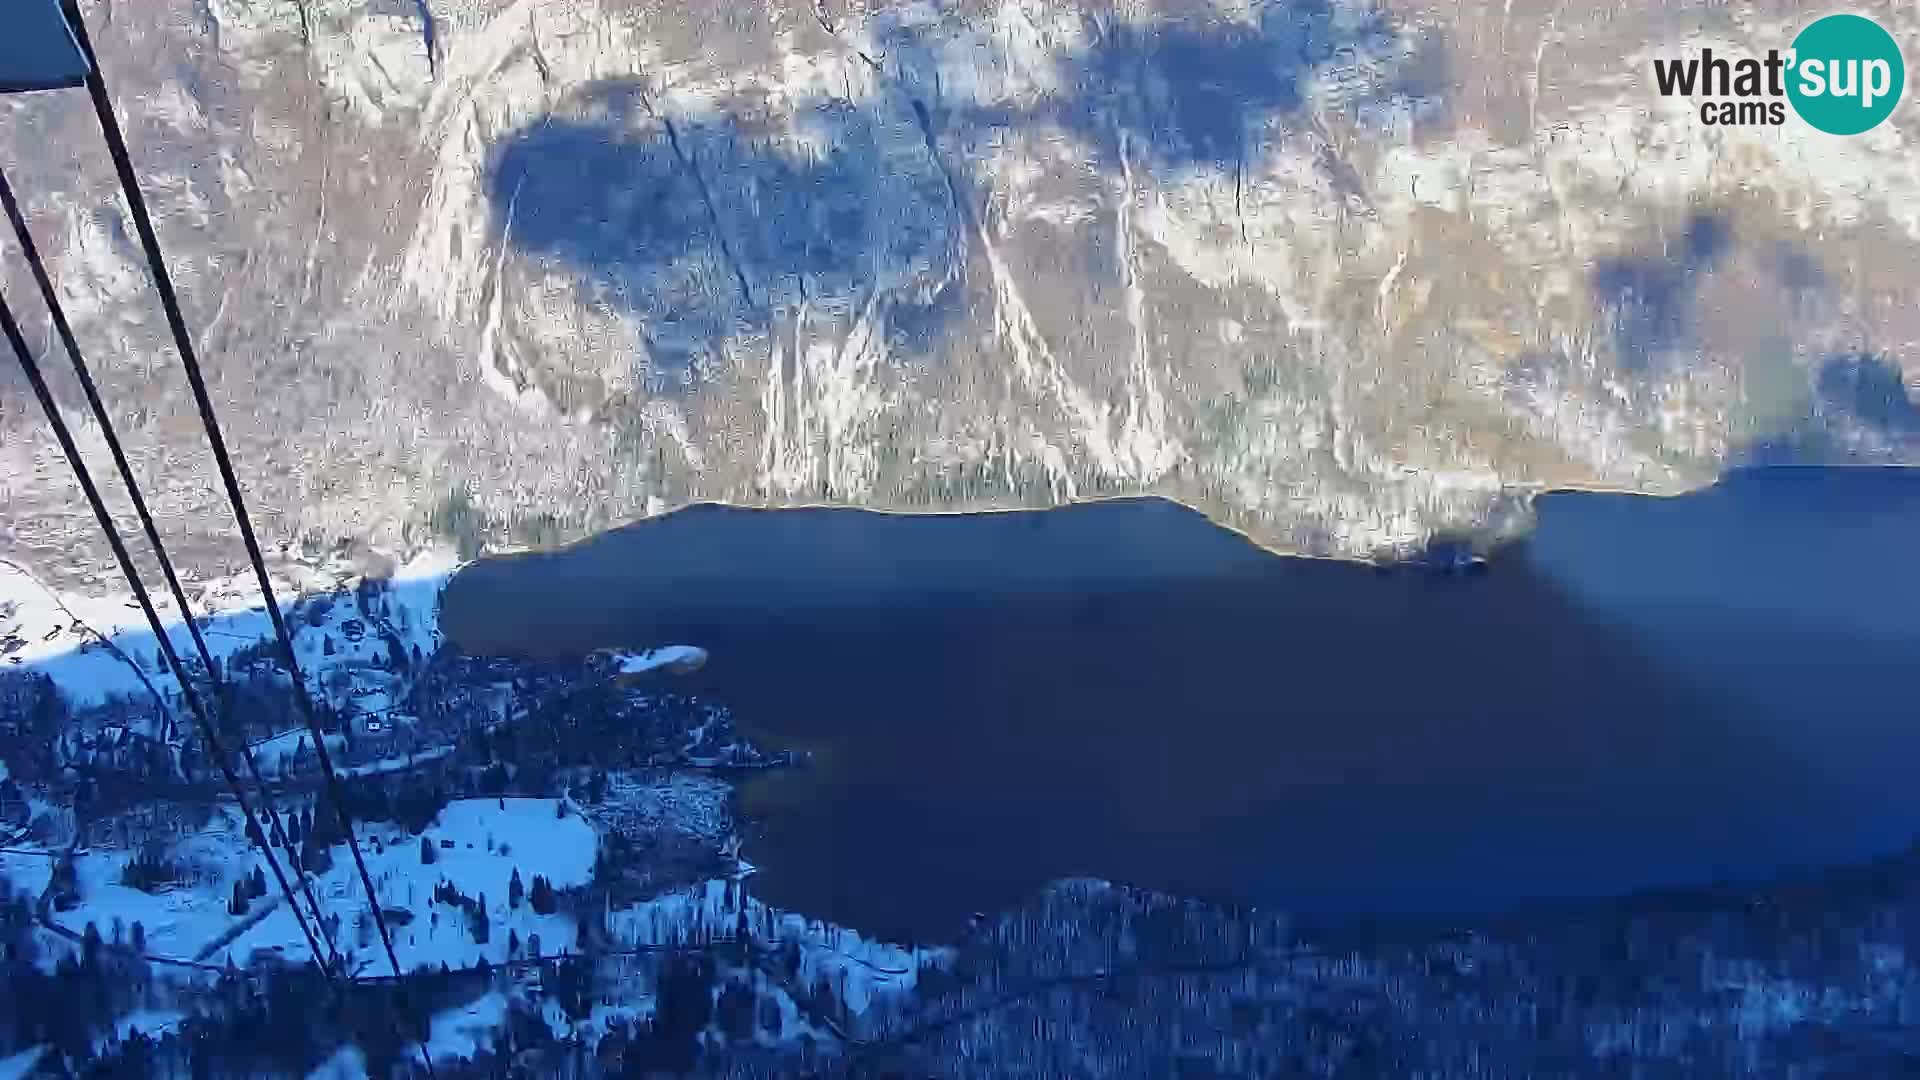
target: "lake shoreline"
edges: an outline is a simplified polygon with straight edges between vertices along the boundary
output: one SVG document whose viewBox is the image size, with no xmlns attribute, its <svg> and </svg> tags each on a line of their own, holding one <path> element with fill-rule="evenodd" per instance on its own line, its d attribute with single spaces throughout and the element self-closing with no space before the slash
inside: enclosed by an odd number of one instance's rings
<svg viewBox="0 0 1920 1080">
<path fill-rule="evenodd" d="M 713 662 L 673 686 L 724 707 L 763 745 L 812 751 L 813 766 L 747 779 L 738 802 L 755 821 L 755 889 L 780 906 L 889 935 L 942 932 L 1063 876 L 1085 876 L 1230 903 L 1282 907 L 1308 918 L 1490 912 L 1541 901 L 1766 877 L 1782 866 L 1840 864 L 1892 849 L 1920 828 L 1920 807 L 1904 794 L 1920 764 L 1920 736 L 1897 722 L 1920 580 L 1903 553 L 1920 545 L 1920 473 L 1874 470 L 1741 472 L 1685 499 L 1556 491 L 1526 536 L 1499 550 L 1488 574 L 1378 574 L 1364 561 L 1280 557 L 1172 501 L 1132 497 L 1041 512 L 919 516 L 830 509 L 787 515 L 708 506 L 549 554 L 473 564 L 448 585 L 443 612 L 450 637 L 464 648 L 536 656 L 684 641 L 707 650 Z"/>
</svg>

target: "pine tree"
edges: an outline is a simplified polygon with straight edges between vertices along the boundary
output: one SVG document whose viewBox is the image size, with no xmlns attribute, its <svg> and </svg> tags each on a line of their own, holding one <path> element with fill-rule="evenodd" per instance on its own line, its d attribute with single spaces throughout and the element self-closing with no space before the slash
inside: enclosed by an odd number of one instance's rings
<svg viewBox="0 0 1920 1080">
<path fill-rule="evenodd" d="M 329 846 L 319 841 L 317 834 L 309 833 L 300 854 L 300 864 L 305 870 L 317 874 L 324 874 L 332 868 L 332 859 Z"/>
<path fill-rule="evenodd" d="M 525 894 L 523 883 L 516 866 L 513 870 L 508 889 L 508 902 L 510 909 L 516 910 L 520 907 Z"/>
<path fill-rule="evenodd" d="M 87 970 L 93 970 L 98 967 L 100 954 L 103 942 L 96 923 L 90 920 L 86 925 L 82 940 L 82 967 Z"/>
<path fill-rule="evenodd" d="M 542 915 L 552 915 L 557 907 L 556 897 L 550 883 L 544 876 L 535 875 L 529 897 L 529 903 L 534 913 Z"/>
<path fill-rule="evenodd" d="M 510 928 L 507 949 L 509 957 L 516 956 L 520 949 L 520 940 L 516 930 Z"/>
</svg>

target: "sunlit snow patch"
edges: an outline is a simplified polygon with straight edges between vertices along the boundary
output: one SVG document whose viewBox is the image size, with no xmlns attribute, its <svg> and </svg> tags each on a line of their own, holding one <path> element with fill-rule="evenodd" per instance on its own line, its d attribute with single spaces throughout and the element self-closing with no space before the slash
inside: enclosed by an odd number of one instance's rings
<svg viewBox="0 0 1920 1080">
<path fill-rule="evenodd" d="M 458 1007 L 437 1013 L 430 1020 L 430 1039 L 425 1049 L 433 1060 L 450 1062 L 470 1059 L 481 1050 L 490 1048 L 506 1024 L 509 1002 L 504 994 L 493 992 Z"/>
<path fill-rule="evenodd" d="M 708 653 L 699 647 L 682 645 L 671 645 L 639 652 L 607 650 L 595 655 L 610 663 L 614 678 L 628 678 L 656 671 L 665 671 L 671 674 L 683 674 L 699 669 L 707 662 Z"/>
<path fill-rule="evenodd" d="M 276 580 L 276 591 L 294 639 L 296 656 L 312 690 L 335 707 L 363 712 L 384 711 L 405 697 L 404 679 L 392 671 L 435 654 L 444 642 L 438 623 L 440 593 L 460 564 L 450 551 L 430 548 L 404 565 L 390 578 L 364 580 L 340 565 L 283 568 L 301 574 L 300 580 Z M 178 692 L 171 674 L 162 663 L 152 631 L 129 594 L 86 596 L 45 587 L 23 566 L 0 559 L 0 664 L 47 674 L 74 707 L 97 705 L 112 695 L 146 698 L 150 687 L 165 695 Z M 251 578 L 234 577 L 193 584 L 196 614 L 210 652 L 223 663 L 242 651 L 274 641 L 263 598 Z M 191 663 L 195 649 L 186 625 L 169 596 L 157 592 L 152 598 L 178 654 Z"/>
</svg>

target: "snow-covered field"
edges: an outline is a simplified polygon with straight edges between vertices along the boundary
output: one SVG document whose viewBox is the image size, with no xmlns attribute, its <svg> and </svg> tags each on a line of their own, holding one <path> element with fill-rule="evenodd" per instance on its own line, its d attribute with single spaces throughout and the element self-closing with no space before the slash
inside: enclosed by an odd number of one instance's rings
<svg viewBox="0 0 1920 1080">
<path fill-rule="evenodd" d="M 404 968 L 475 965 L 483 955 L 494 964 L 507 960 L 510 935 L 520 940 L 522 957 L 530 954 L 535 934 L 542 956 L 575 949 L 576 926 L 569 916 L 536 914 L 525 898 L 516 909 L 509 904 L 509 884 L 516 869 L 529 895 L 535 876 L 543 876 L 559 891 L 590 882 L 598 843 L 592 824 L 571 810 L 561 818 L 556 799 L 475 799 L 451 803 L 419 838 L 387 823 L 363 823 L 357 832 L 383 909 L 408 911 L 412 920 L 393 926 L 395 950 Z M 91 923 L 111 942 L 116 924 L 129 935 L 134 921 L 143 924 L 149 954 L 172 959 L 247 964 L 261 949 L 299 963 L 308 957 L 304 936 L 273 885 L 263 859 L 249 844 L 237 811 L 223 807 L 205 829 L 174 844 L 169 852 L 186 874 L 187 882 L 152 893 L 119 884 L 131 852 L 94 850 L 74 856 L 81 903 L 52 917 L 56 924 L 79 935 Z M 366 907 L 350 854 L 343 845 L 333 848 L 333 867 L 312 880 L 324 914 L 342 917 L 338 944 L 368 974 L 384 974 L 389 967 L 370 923 L 363 932 L 356 922 Z M 38 894 L 48 885 L 53 861 L 45 856 L 0 855 L 0 869 L 15 890 Z M 434 903 L 434 889 L 444 881 L 485 904 L 492 932 L 486 945 L 475 942 L 465 914 L 456 907 Z M 237 917 L 228 910 L 234 882 L 251 877 L 256 868 L 268 877 L 268 894 L 249 901 L 247 914 Z M 263 909 L 268 912 L 224 945 L 220 939 Z M 433 863 L 422 863 L 422 839 L 432 851 Z M 42 957 L 49 968 L 59 957 Z"/>
<path fill-rule="evenodd" d="M 496 992 L 487 994 L 464 1006 L 435 1015 L 431 1020 L 429 1041 L 425 1049 L 434 1060 L 469 1058 L 479 1051 L 491 1047 L 505 1022 L 508 1009 L 508 998 L 503 994 Z"/>
<path fill-rule="evenodd" d="M 10 887 L 17 893 L 24 893 L 36 897 L 45 890 L 51 879 L 54 861 L 51 855 L 21 851 L 0 853 L 0 875 L 5 877 Z"/>
<path fill-rule="evenodd" d="M 411 911 L 413 919 L 404 926 L 391 925 L 396 953 L 404 969 L 444 963 L 455 968 L 476 965 L 483 955 L 495 965 L 508 959 L 509 935 L 517 936 L 525 956 L 536 934 L 542 955 L 575 948 L 574 920 L 562 915 L 537 915 L 525 899 L 517 909 L 509 907 L 509 885 L 516 868 L 528 892 L 536 875 L 544 876 L 559 890 L 590 882 L 598 843 L 594 827 L 575 812 L 559 818 L 556 800 L 508 798 L 456 801 L 418 838 L 395 826 L 367 822 L 359 830 L 363 851 L 383 909 Z M 343 914 L 339 947 L 350 951 L 365 974 L 385 974 L 390 968 L 371 925 L 363 933 L 355 927 L 355 914 L 365 910 L 361 886 L 346 848 L 334 848 L 334 866 L 315 883 L 324 911 Z M 303 959 L 307 948 L 291 915 L 278 907 L 228 946 L 240 964 L 260 948 L 274 949 L 286 956 Z M 477 944 L 460 909 L 433 902 L 434 889 L 445 880 L 470 897 L 484 898 L 491 931 L 487 944 Z M 421 862 L 422 838 L 433 852 L 434 863 Z M 242 860 L 258 857 L 236 850 Z"/>
<path fill-rule="evenodd" d="M 286 773 L 295 759 L 311 754 L 312 742 L 309 732 L 304 729 L 295 729 L 253 744 L 251 748 L 257 762 L 264 773 L 271 776 Z M 326 744 L 330 753 L 337 755 L 346 750 L 345 735 L 326 735 Z"/>
<path fill-rule="evenodd" d="M 425 551 L 362 597 L 357 587 L 361 581 L 346 564 L 330 564 L 274 581 L 276 596 L 295 639 L 296 656 L 314 689 L 332 699 L 352 699 L 366 712 L 391 704 L 395 690 L 376 666 L 396 639 L 404 651 L 430 655 L 442 644 L 438 621 L 438 595 L 459 564 L 449 551 Z M 6 665 L 45 672 L 75 706 L 100 703 L 112 695 L 145 696 L 149 684 L 166 694 L 176 688 L 152 632 L 132 595 L 119 590 L 92 597 L 45 588 L 24 566 L 0 560 L 0 645 Z M 274 639 L 263 598 L 250 576 L 187 585 L 208 650 L 223 663 L 239 651 Z M 163 589 L 149 591 L 177 652 L 185 661 L 196 655 L 186 621 Z M 102 645 L 110 640 L 125 658 Z"/>
<path fill-rule="evenodd" d="M 234 923 L 226 908 L 232 877 L 217 878 L 200 888 L 179 888 L 152 894 L 120 884 L 121 875 L 132 853 L 121 851 L 95 851 L 75 856 L 74 863 L 82 900 L 77 908 L 52 914 L 55 924 L 79 934 L 91 923 L 107 941 L 113 941 L 116 920 L 126 934 L 137 920 L 144 926 L 149 954 L 183 960 L 192 959 L 200 948 Z M 233 877 L 251 873 L 258 856 L 234 860 Z"/>
<path fill-rule="evenodd" d="M 418 765 L 451 756 L 453 746 L 436 747 L 410 755 L 386 758 L 354 766 L 337 769 L 338 775 L 344 778 L 365 777 L 406 770 Z"/>
</svg>

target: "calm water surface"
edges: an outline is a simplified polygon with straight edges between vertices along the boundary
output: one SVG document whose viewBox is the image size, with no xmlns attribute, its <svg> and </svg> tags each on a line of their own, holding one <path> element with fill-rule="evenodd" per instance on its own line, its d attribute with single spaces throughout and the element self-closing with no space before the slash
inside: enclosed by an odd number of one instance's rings
<svg viewBox="0 0 1920 1080">
<path fill-rule="evenodd" d="M 1351 564 L 1272 557 L 1181 507 L 1146 499 L 1029 513 L 912 518 L 833 510 L 757 511 L 704 506 L 609 533 L 562 552 L 485 561 L 459 573 L 446 595 L 445 626 L 468 651 L 543 656 L 686 641 L 710 648 L 713 660 L 687 684 L 730 705 L 758 738 L 816 752 L 813 768 L 756 779 L 743 789 L 757 893 L 770 902 L 884 934 L 934 939 L 1056 877 L 1080 874 L 1324 917 L 1489 911 L 1544 898 L 1606 894 L 1859 858 L 1903 845 L 1919 827 L 1920 473 L 1796 470 L 1741 475 L 1681 500 L 1569 493 L 1542 498 L 1536 535 L 1472 580 L 1382 574 Z"/>
</svg>

